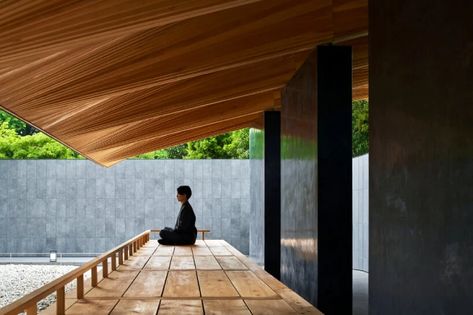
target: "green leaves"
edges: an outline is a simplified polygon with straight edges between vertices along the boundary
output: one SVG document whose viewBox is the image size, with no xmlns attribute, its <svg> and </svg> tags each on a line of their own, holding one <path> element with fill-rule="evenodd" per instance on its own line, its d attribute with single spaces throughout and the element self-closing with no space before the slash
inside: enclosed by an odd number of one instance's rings
<svg viewBox="0 0 473 315">
<path fill-rule="evenodd" d="M 236 131 L 188 143 L 187 146 L 187 155 L 183 158 L 188 159 L 249 159 L 249 129 L 242 129 Z"/>
<path fill-rule="evenodd" d="M 60 143 L 40 132 L 35 133 L 31 135 L 22 136 L 17 133 L 16 129 L 10 127 L 9 122 L 5 121 L 0 126 L 0 159 L 78 159 L 83 158 L 77 153 L 66 147 Z"/>
<path fill-rule="evenodd" d="M 23 136 L 24 135 L 31 135 L 40 131 L 22 121 L 9 114 L 5 112 L 0 110 L 0 124 L 5 123 L 3 122 L 7 123 L 8 127 L 9 128 L 15 130 L 16 133 Z"/>
<path fill-rule="evenodd" d="M 354 101 L 352 105 L 352 156 L 354 157 L 368 153 L 369 149 L 369 127 L 368 123 L 369 113 L 369 109 L 368 102 L 364 100 L 359 101 Z"/>
</svg>

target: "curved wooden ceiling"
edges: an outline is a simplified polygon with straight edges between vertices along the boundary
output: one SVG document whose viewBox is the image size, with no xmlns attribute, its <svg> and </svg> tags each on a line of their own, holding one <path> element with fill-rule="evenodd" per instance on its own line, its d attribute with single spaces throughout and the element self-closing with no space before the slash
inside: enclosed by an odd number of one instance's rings
<svg viewBox="0 0 473 315">
<path fill-rule="evenodd" d="M 354 46 L 353 77 L 353 99 L 367 98 L 368 84 L 367 0 L 226 0 L 148 0 L 67 1 L 59 0 L 29 1 L 0 1 L 0 106 L 101 165 L 110 166 L 128 157 L 244 127 L 262 127 L 262 111 L 279 109 L 280 91 L 317 44 L 332 43 Z"/>
</svg>

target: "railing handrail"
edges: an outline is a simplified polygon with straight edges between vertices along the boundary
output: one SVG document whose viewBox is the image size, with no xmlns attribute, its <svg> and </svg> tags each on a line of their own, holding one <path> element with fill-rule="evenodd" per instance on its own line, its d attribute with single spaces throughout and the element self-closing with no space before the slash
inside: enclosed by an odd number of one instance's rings
<svg viewBox="0 0 473 315">
<path fill-rule="evenodd" d="M 114 255 L 116 259 L 116 253 L 121 251 L 144 237 L 148 234 L 147 240 L 149 240 L 149 234 L 154 230 L 146 230 L 140 234 L 108 251 L 75 269 L 69 272 L 57 279 L 41 287 L 10 304 L 0 309 L 0 315 L 7 314 L 16 314 L 36 305 L 36 303 L 50 294 L 65 287 L 70 282 L 80 277 L 85 273 L 107 260 L 108 264 L 108 258 Z"/>
</svg>

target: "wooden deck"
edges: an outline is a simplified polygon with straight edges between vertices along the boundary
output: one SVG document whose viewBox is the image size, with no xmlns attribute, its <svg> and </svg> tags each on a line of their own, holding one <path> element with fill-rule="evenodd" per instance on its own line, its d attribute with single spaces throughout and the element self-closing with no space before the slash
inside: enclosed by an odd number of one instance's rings
<svg viewBox="0 0 473 315">
<path fill-rule="evenodd" d="M 76 292 L 67 292 L 66 297 L 66 314 L 237 314 L 321 314 L 316 308 L 259 267 L 225 241 L 221 240 L 198 240 L 194 246 L 168 246 L 160 245 L 154 240 L 150 240 L 143 247 L 105 278 L 98 277 L 99 282 L 96 287 L 92 287 L 87 280 L 84 290 L 84 299 L 76 300 Z M 51 306 L 39 314 L 55 314 L 55 307 Z"/>
</svg>

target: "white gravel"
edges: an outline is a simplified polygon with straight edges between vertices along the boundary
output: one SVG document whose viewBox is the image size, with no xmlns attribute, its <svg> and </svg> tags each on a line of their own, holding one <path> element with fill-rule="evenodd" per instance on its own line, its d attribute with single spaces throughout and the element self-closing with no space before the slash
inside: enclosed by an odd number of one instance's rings
<svg viewBox="0 0 473 315">
<path fill-rule="evenodd" d="M 15 264 L 8 264 L 4 265 L 0 265 L 0 308 L 11 303 L 32 291 L 56 279 L 77 267 L 78 266 L 62 265 L 37 265 Z M 38 310 L 43 310 L 52 303 L 55 302 L 56 297 L 54 293 L 38 303 Z M 75 287 L 75 280 L 66 286 L 66 291 L 67 291 Z"/>
</svg>

